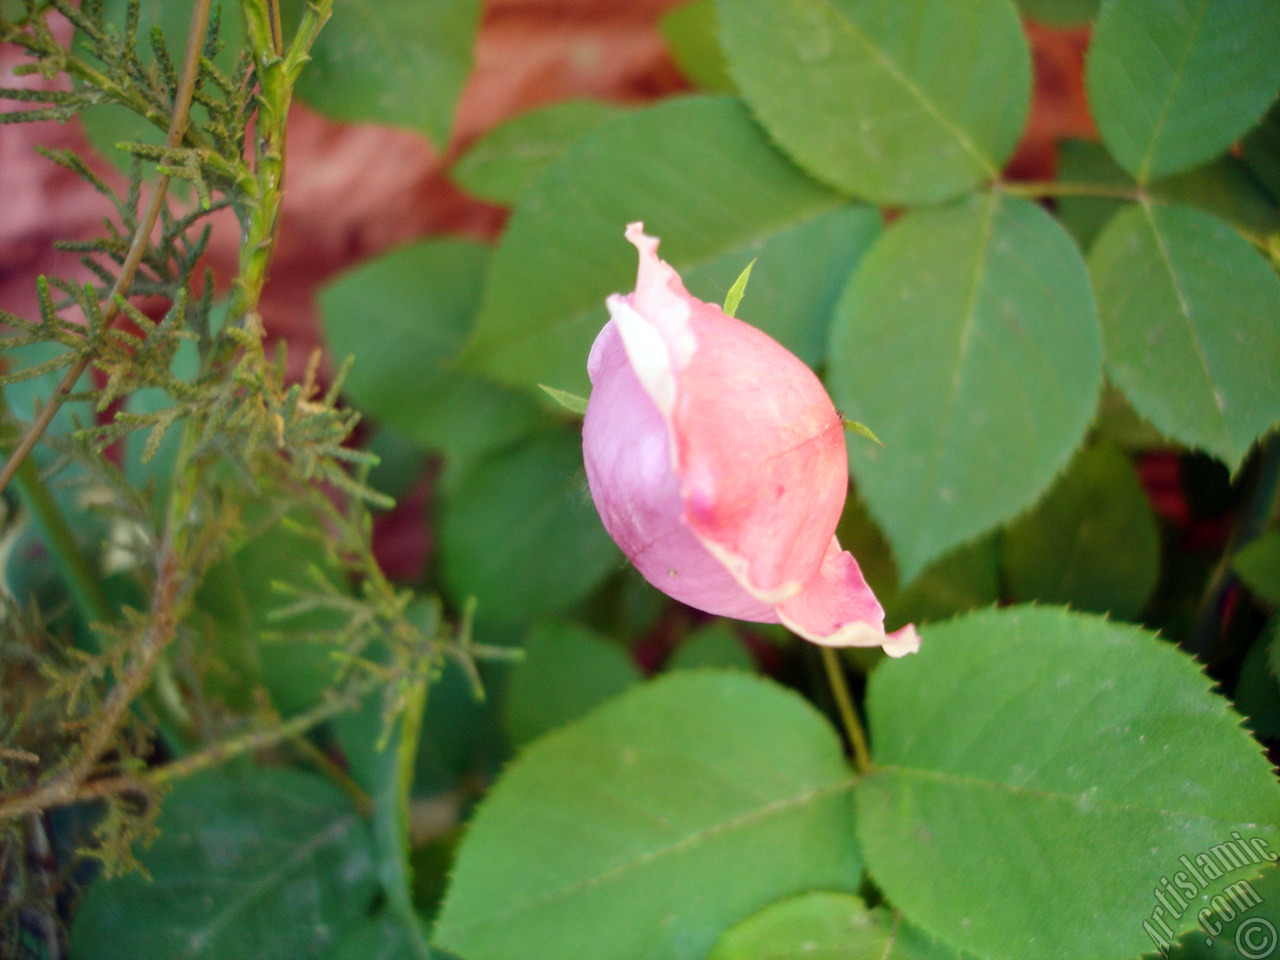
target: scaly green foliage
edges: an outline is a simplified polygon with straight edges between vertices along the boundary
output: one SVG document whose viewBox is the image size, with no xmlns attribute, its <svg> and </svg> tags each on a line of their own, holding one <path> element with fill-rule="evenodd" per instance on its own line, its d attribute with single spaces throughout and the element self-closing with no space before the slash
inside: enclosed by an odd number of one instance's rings
<svg viewBox="0 0 1280 960">
<path fill-rule="evenodd" d="M 191 50 L 170 52 L 159 30 L 139 37 L 140 1 L 129 0 L 123 32 L 110 24 L 102 0 L 27 2 L 23 16 L 0 24 L 0 38 L 30 55 L 16 73 L 71 79 L 71 89 L 0 89 L 0 96 L 40 106 L 0 116 L 4 123 L 67 118 L 106 102 L 127 108 L 168 133 L 166 145 L 122 144 L 132 159 L 126 189 L 117 190 L 73 152 L 44 152 L 111 201 L 102 236 L 60 246 L 79 253 L 95 282 L 39 279 L 39 318 L 0 315 L 15 332 L 0 341 L 10 358 L 36 348 L 44 359 L 4 371 L 0 385 L 31 384 L 41 406 L 77 408 L 70 430 L 5 415 L 6 447 L 20 436 L 37 441 L 38 462 L 21 445 L 9 457 L 26 509 L 9 518 L 12 539 L 34 521 L 71 581 L 72 608 L 6 600 L 0 627 L 3 706 L 0 715 L 0 884 L 6 892 L 0 954 L 18 950 L 21 928 L 36 923 L 59 940 L 39 851 L 46 811 L 92 800 L 106 801 L 80 842 L 112 874 L 134 867 L 133 842 L 151 831 L 166 784 L 187 773 L 293 737 L 380 687 L 387 730 L 406 705 L 406 691 L 422 685 L 450 655 L 474 672 L 466 624 L 457 630 L 441 616 L 408 616 L 413 593 L 391 585 L 372 556 L 370 507 L 392 503 L 365 482 L 377 458 L 347 445 L 359 415 L 340 404 L 346 369 L 321 388 L 316 355 L 300 383 L 287 380 L 283 353 L 267 352 L 257 302 L 278 221 L 283 125 L 296 76 L 330 8 L 329 2 L 310 3 L 286 48 L 274 2 L 246 2 L 249 43 L 230 76 L 218 68 L 219 14 L 206 2 L 195 3 L 196 26 L 208 22 Z M 309 585 L 283 586 L 274 616 L 284 643 L 291 623 L 321 608 L 336 614 L 327 630 L 305 632 L 336 664 L 331 687 L 309 710 L 287 719 L 268 701 L 246 719 L 219 704 L 207 685 L 226 666 L 200 653 L 207 619 L 195 602 L 206 576 L 284 517 L 315 541 L 316 569 Z M 238 275 L 218 279 L 201 261 L 212 233 L 211 214 L 232 209 L 240 227 L 242 253 Z M 147 464 L 172 435 L 164 486 L 136 487 L 107 453 L 112 444 L 141 444 L 140 463 Z M 89 526 L 106 532 L 107 550 L 87 554 Z M 170 178 L 191 184 L 189 200 L 165 196 Z M 143 390 L 163 400 L 132 411 L 128 401 Z M 71 21 L 76 42 L 64 42 L 53 17 Z M 139 309 L 142 298 L 165 304 L 157 319 Z M 230 279 L 231 302 L 219 304 L 214 291 Z M 89 366 L 97 379 L 79 380 Z"/>
</svg>

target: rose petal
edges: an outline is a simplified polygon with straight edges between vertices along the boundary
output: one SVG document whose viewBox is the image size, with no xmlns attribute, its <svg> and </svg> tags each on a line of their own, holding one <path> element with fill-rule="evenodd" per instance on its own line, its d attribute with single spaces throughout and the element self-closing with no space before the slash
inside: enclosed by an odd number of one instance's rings
<svg viewBox="0 0 1280 960">
<path fill-rule="evenodd" d="M 688 605 L 714 614 L 763 622 L 778 622 L 774 608 L 751 596 L 706 549 L 682 519 L 684 508 L 679 481 L 672 468 L 671 446 L 666 422 L 636 375 L 615 324 L 611 321 L 601 332 L 592 348 L 590 373 L 594 384 L 584 422 L 584 459 L 590 491 L 606 529 L 643 576 L 659 590 Z"/>
<path fill-rule="evenodd" d="M 638 379 L 669 424 L 685 507 L 684 519 L 702 542 L 752 594 L 771 604 L 796 595 L 820 563 L 843 508 L 848 475 L 842 423 L 819 380 L 806 365 L 766 334 L 689 295 L 675 271 L 657 256 L 658 240 L 643 233 L 642 224 L 632 223 L 625 234 L 639 252 L 637 289 L 630 297 L 609 297 L 608 305 Z"/>
<path fill-rule="evenodd" d="M 890 656 L 898 657 L 919 650 L 919 639 L 914 627 L 907 627 L 887 636 L 883 627 L 884 611 L 864 579 L 854 556 L 841 548 L 833 535 L 818 571 L 799 594 L 776 607 L 780 621 L 795 633 L 813 642 L 829 646 L 882 646 Z"/>
<path fill-rule="evenodd" d="M 673 427 L 689 525 L 753 593 L 776 603 L 796 594 L 822 560 L 828 540 L 839 521 L 847 491 L 847 462 L 842 424 L 819 381 L 804 364 L 762 332 L 706 306 L 693 317 L 699 348 L 681 375 Z M 742 397 L 754 401 L 745 410 Z"/>
</svg>

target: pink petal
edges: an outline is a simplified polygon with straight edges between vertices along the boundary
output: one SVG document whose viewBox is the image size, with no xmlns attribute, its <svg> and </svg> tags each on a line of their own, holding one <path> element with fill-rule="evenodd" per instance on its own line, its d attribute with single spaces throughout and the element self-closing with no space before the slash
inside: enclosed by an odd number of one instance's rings
<svg viewBox="0 0 1280 960">
<path fill-rule="evenodd" d="M 640 251 L 636 292 L 628 297 L 610 297 L 608 304 L 634 371 L 670 427 L 676 474 L 681 478 L 686 522 L 704 544 L 752 594 L 770 603 L 796 594 L 821 561 L 844 504 L 848 479 L 843 425 L 819 380 L 806 365 L 766 334 L 689 295 L 675 271 L 657 256 L 658 240 L 644 234 L 639 223 L 628 225 L 626 236 Z"/>
<path fill-rule="evenodd" d="M 699 348 L 679 379 L 679 400 L 673 420 L 688 524 L 754 594 L 776 602 L 796 594 L 822 560 L 828 539 L 839 521 L 847 491 L 847 463 L 842 423 L 821 385 L 810 369 L 761 331 L 702 304 L 693 321 Z"/>
<path fill-rule="evenodd" d="M 607 531 L 644 577 L 659 590 L 686 604 L 714 614 L 764 622 L 778 622 L 773 608 L 750 595 L 706 549 L 682 519 L 684 508 L 679 482 L 672 468 L 667 424 L 634 372 L 613 321 L 602 329 L 592 349 L 589 372 L 594 383 L 584 423 L 584 460 L 591 494 Z"/>
<path fill-rule="evenodd" d="M 778 605 L 777 609 L 781 622 L 794 632 L 808 640 L 827 646 L 882 646 L 890 656 L 898 657 L 919 650 L 919 639 L 914 627 L 908 627 L 886 636 L 883 626 L 884 612 L 864 578 L 854 557 L 842 549 L 833 535 L 818 571 L 798 595 Z"/>
</svg>

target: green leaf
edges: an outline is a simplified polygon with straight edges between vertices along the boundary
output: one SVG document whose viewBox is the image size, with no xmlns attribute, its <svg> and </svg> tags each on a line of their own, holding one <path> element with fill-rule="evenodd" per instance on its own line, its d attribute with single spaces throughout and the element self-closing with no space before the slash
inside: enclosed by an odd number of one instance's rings
<svg viewBox="0 0 1280 960">
<path fill-rule="evenodd" d="M 643 679 L 626 649 L 585 628 L 567 623 L 534 626 L 525 644 L 525 657 L 512 671 L 506 706 L 507 726 L 514 744 L 525 744 L 549 731 L 581 716 L 593 707 Z"/>
<path fill-rule="evenodd" d="M 959 954 L 930 938 L 885 907 L 869 908 L 861 898 L 853 894 L 814 892 L 791 898 L 768 907 L 731 928 L 708 955 L 706 960 L 958 960 Z"/>
<path fill-rule="evenodd" d="M 379 462 L 371 468 L 368 478 L 369 485 L 375 490 L 397 501 L 409 495 L 415 486 L 424 476 L 426 459 L 420 446 L 405 434 L 389 426 L 380 425 L 371 435 L 365 445 L 366 450 L 379 458 Z"/>
<path fill-rule="evenodd" d="M 404 922 L 396 918 L 392 912 L 385 909 L 350 934 L 331 952 L 323 960 L 404 960 L 415 955 L 409 933 Z"/>
<path fill-rule="evenodd" d="M 910 623 L 924 623 L 946 619 L 960 613 L 991 605 L 1001 599 L 999 537 L 993 533 L 951 550 L 932 562 L 902 588 L 881 598 L 886 611 L 886 628 L 893 630 Z"/>
<path fill-rule="evenodd" d="M 793 693 L 743 672 L 682 671 L 636 687 L 575 723 L 534 742 L 506 771 L 479 809 L 463 841 L 436 933 L 437 944 L 473 960 L 577 960 L 651 958 L 700 960 L 727 926 L 781 897 L 806 889 L 854 890 L 861 873 L 848 796 L 852 781 L 837 736 L 817 711 Z"/>
<path fill-rule="evenodd" d="M 765 331 L 811 366 L 821 365 L 826 353 L 830 320 L 846 280 L 881 231 L 881 219 L 878 210 L 853 204 L 843 205 L 772 237 L 761 249 L 750 275 L 750 296 L 741 318 Z M 726 291 L 748 261 L 744 254 L 693 268 L 683 276 L 692 294 L 714 303 L 724 299 L 719 291 Z"/>
<path fill-rule="evenodd" d="M 876 883 L 908 919 L 952 945 L 990 958 L 1123 960 L 1153 948 L 1143 923 L 1162 915 L 1177 932 L 1197 922 L 1195 906 L 1173 916 L 1154 899 L 1162 880 L 1233 837 L 1263 838 L 1273 850 L 1280 839 L 1280 790 L 1261 751 L 1193 660 L 1147 631 L 1053 608 L 1022 607 L 976 614 L 926 629 L 920 655 L 880 664 L 870 679 L 868 710 L 875 767 L 856 787 L 858 835 Z M 1228 884 L 1257 872 L 1250 866 L 1196 886 L 1192 903 L 1203 905 Z"/>
<path fill-rule="evenodd" d="M 297 84 L 298 95 L 321 113 L 339 120 L 406 127 L 424 132 L 437 147 L 443 148 L 449 139 L 457 103 L 471 68 L 481 12 L 480 0 L 376 0 L 349 0 L 333 4 L 332 17 L 321 32 Z"/>
<path fill-rule="evenodd" d="M 1148 196 L 1166 203 L 1183 203 L 1217 215 L 1241 231 L 1262 236 L 1280 229 L 1280 217 L 1275 202 L 1259 184 L 1244 161 L 1232 156 L 1223 156 L 1205 165 L 1155 181 L 1145 191 Z M 1101 145 L 1091 141 L 1069 140 L 1059 145 L 1058 177 L 1062 182 L 1093 184 L 1137 189 L 1136 184 L 1110 157 Z M 1127 205 L 1124 199 L 1086 196 L 1064 196 L 1057 199 L 1057 215 L 1086 250 L 1112 217 Z"/>
<path fill-rule="evenodd" d="M 695 0 L 670 9 L 659 22 L 659 28 L 680 71 L 697 86 L 711 92 L 736 93 L 719 39 L 719 24 L 714 0 Z"/>
<path fill-rule="evenodd" d="M 753 258 L 742 271 L 726 295 L 724 303 L 723 311 L 727 316 L 734 317 L 744 295 L 750 276 L 752 268 L 757 261 Z"/>
<path fill-rule="evenodd" d="M 1131 404 L 1120 390 L 1108 383 L 1104 388 L 1097 418 L 1092 428 L 1091 438 L 1095 443 L 1113 445 L 1129 453 L 1163 449 L 1173 450 L 1176 446 L 1134 411 Z"/>
<path fill-rule="evenodd" d="M 344 388 L 358 407 L 425 446 L 443 450 L 451 465 L 464 467 L 489 450 L 511 443 L 529 432 L 538 415 L 535 407 L 527 398 L 474 374 L 458 371 L 452 366 L 471 331 L 490 257 L 489 249 L 477 242 L 460 240 L 438 240 L 406 246 L 352 269 L 326 285 L 319 295 L 327 342 L 336 358 L 356 357 Z"/>
<path fill-rule="evenodd" d="M 452 176 L 459 185 L 479 198 L 502 204 L 515 204 L 532 185 L 547 166 L 562 156 L 573 143 L 622 111 L 619 106 L 589 99 L 577 99 L 560 102 L 525 112 L 493 128 L 470 147 L 452 168 Z"/>
<path fill-rule="evenodd" d="M 468 337 L 491 255 L 487 247 L 476 241 L 447 239 L 410 244 L 355 267 L 325 285 L 320 295 L 325 332 L 336 357 L 355 356 L 356 360 L 345 386 L 354 399 L 374 415 L 392 422 L 398 417 L 401 430 L 413 426 L 413 406 L 430 401 L 448 376 L 446 366 L 457 357 Z"/>
<path fill-rule="evenodd" d="M 560 613 L 589 593 L 622 559 L 601 524 L 587 490 L 579 436 L 571 431 L 542 434 L 515 448 L 487 459 L 471 472 L 446 501 L 441 522 L 441 546 L 445 583 L 451 597 L 459 604 L 475 596 L 481 617 L 506 622 Z"/>
<path fill-rule="evenodd" d="M 481 675 L 487 695 L 483 701 L 477 699 L 471 677 L 458 662 L 447 660 L 430 687 L 415 764 L 414 796 L 430 797 L 458 789 L 462 783 L 484 781 L 493 776 L 509 754 L 502 727 L 500 671 L 481 666 Z M 354 780 L 371 795 L 378 790 L 386 748 L 378 750 L 384 731 L 383 717 L 385 704 L 381 690 L 367 697 L 358 709 L 340 714 L 332 723 L 335 736 Z"/>
<path fill-rule="evenodd" d="M 946 208 L 910 212 L 887 230 L 857 269 L 837 308 L 832 327 L 827 385 L 844 414 L 874 425 L 886 446 L 850 444 L 850 459 L 862 496 L 892 545 L 903 578 L 909 580 L 933 558 L 1013 516 L 1033 503 L 1063 466 L 1093 417 L 1101 382 L 1101 352 L 1094 304 L 1082 258 L 1064 230 L 1039 205 L 990 193 Z"/>
<path fill-rule="evenodd" d="M 1280 606 L 1280 530 L 1271 530 L 1260 535 L 1240 549 L 1232 559 L 1232 567 L 1252 592 L 1271 604 Z"/>
<path fill-rule="evenodd" d="M 1259 358 L 1280 356 L 1280 279 L 1244 239 L 1215 217 L 1189 208 L 1143 203 L 1118 214 L 1093 245 L 1089 261 L 1099 305 L 1109 374 L 1140 414 L 1167 436 L 1216 455 L 1235 468 L 1259 434 L 1280 420 L 1280 368 Z"/>
<path fill-rule="evenodd" d="M 1160 550 L 1159 533 L 1153 512 L 1129 458 L 1112 448 L 1094 448 L 1081 453 L 1035 509 L 1009 526 L 1003 540 L 1007 582 L 1014 598 L 1065 604 L 1087 611 L 1108 612 L 1122 619 L 1136 619 L 1154 590 L 1159 571 Z"/>
<path fill-rule="evenodd" d="M 649 636 L 665 613 L 669 611 L 675 602 L 649 584 L 630 562 L 616 570 L 573 611 L 574 616 L 595 630 L 620 642 L 629 643 Z"/>
<path fill-rule="evenodd" d="M 1207 908 L 1207 916 L 1201 919 L 1200 926 L 1184 936 L 1176 947 L 1164 954 L 1166 960 L 1261 960 L 1275 955 L 1276 931 L 1280 929 L 1280 869 L 1272 868 L 1255 881 L 1241 881 L 1232 892 Z"/>
<path fill-rule="evenodd" d="M 1273 618 L 1269 625 L 1254 642 L 1240 667 L 1232 699 L 1237 709 L 1257 736 L 1271 740 L 1280 739 L 1280 683 L 1271 668 L 1271 660 L 1280 636 L 1280 619 Z"/>
<path fill-rule="evenodd" d="M 742 640 L 730 624 L 724 621 L 714 621 L 695 630 L 682 640 L 666 664 L 667 670 L 680 670 L 708 668 L 735 669 L 749 671 L 755 671 L 755 662 Z"/>
<path fill-rule="evenodd" d="M 1274 200 L 1280 201 L 1280 102 L 1276 103 L 1262 121 L 1245 139 L 1242 145 L 1242 157 L 1251 172 L 1265 188 Z"/>
<path fill-rule="evenodd" d="M 1218 216 L 1243 233 L 1264 236 L 1280 229 L 1280 214 L 1272 197 L 1262 188 L 1248 166 L 1237 157 L 1226 155 L 1202 166 L 1162 178 L 1149 185 L 1147 194 L 1154 199 L 1169 204 L 1185 204 Z"/>
<path fill-rule="evenodd" d="M 849 205 L 805 177 L 774 149 L 740 104 L 729 98 L 675 99 L 617 117 L 574 145 L 562 160 L 549 167 L 519 205 L 497 250 L 467 362 L 506 382 L 528 387 L 544 382 L 580 394 L 587 394 L 586 358 L 595 337 L 608 318 L 603 302 L 609 294 L 634 288 L 637 257 L 622 236 L 626 223 L 642 219 L 648 232 L 663 239 L 662 256 L 682 273 L 691 294 L 717 304 L 750 258 L 760 257 L 752 282 L 751 320 L 810 364 L 819 360 L 830 308 L 841 282 L 879 228 L 876 211 Z"/>
<path fill-rule="evenodd" d="M 331 609 L 315 609 L 278 621 L 271 615 L 299 598 L 278 588 L 279 584 L 309 592 L 317 589 L 310 570 L 319 568 L 331 583 L 341 584 L 343 575 L 317 547 L 316 541 L 273 518 L 251 515 L 246 522 L 251 528 L 270 519 L 271 527 L 242 545 L 235 544 L 235 552 L 211 569 L 197 592 L 198 608 L 211 619 L 221 667 L 212 680 L 212 690 L 246 710 L 250 705 L 248 691 L 259 683 L 267 689 L 272 706 L 287 716 L 313 706 L 335 678 L 341 665 L 334 658 L 334 642 L 316 635 L 340 629 L 346 622 L 345 614 Z M 287 638 L 263 638 L 266 630 L 288 634 Z M 295 514 L 288 522 L 300 522 Z"/>
<path fill-rule="evenodd" d="M 885 609 L 887 630 L 895 630 L 909 623 L 919 624 L 949 618 L 959 613 L 995 604 L 1001 597 L 998 538 L 995 532 L 950 551 L 928 565 L 907 584 L 901 585 L 889 546 L 861 499 L 855 496 L 849 499 L 837 532 L 840 541 L 857 559 L 864 576 Z"/>
<path fill-rule="evenodd" d="M 1057 27 L 1068 27 L 1087 23 L 1095 17 L 1101 0 L 1018 0 L 1018 6 L 1022 15 L 1045 25 Z"/>
<path fill-rule="evenodd" d="M 319 778 L 290 769 L 242 769 L 202 773 L 179 782 L 164 802 L 157 839 L 138 856 L 150 877 L 133 874 L 93 884 L 77 914 L 71 932 L 73 955 L 89 960 L 248 957 L 285 960 L 318 955 L 334 946 L 362 921 L 377 890 L 367 829 L 342 792 Z"/>
<path fill-rule="evenodd" d="M 867 425 L 859 422 L 847 419 L 842 420 L 844 428 L 848 431 L 871 441 L 882 447 L 885 445 L 879 438 Z"/>
<path fill-rule="evenodd" d="M 1184 170 L 1222 153 L 1262 116 L 1280 89 L 1280 59 L 1274 55 L 1280 44 L 1280 7 L 1271 0 L 1113 0 L 1103 5 L 1095 25 L 1087 61 L 1086 81 L 1089 103 L 1104 143 L 1121 165 L 1140 182 Z"/>
<path fill-rule="evenodd" d="M 413 435 L 427 447 L 441 451 L 445 457 L 445 471 L 441 478 L 442 489 L 451 490 L 485 457 L 528 436 L 543 418 L 536 406 L 529 397 L 482 377 L 454 370 L 455 385 L 433 405 L 424 404 L 417 412 L 419 427 Z"/>
<path fill-rule="evenodd" d="M 543 384 L 537 385 L 558 404 L 565 409 L 577 415 L 585 415 L 589 399 Z"/>
<path fill-rule="evenodd" d="M 1031 65 L 1028 44 L 1010 0 L 898 0 L 890 4 L 864 0 L 719 0 L 722 39 L 734 80 L 763 125 L 798 162 L 817 177 L 859 198 L 884 204 L 931 203 L 948 199 L 996 177 L 1018 142 L 1030 103 Z"/>
</svg>

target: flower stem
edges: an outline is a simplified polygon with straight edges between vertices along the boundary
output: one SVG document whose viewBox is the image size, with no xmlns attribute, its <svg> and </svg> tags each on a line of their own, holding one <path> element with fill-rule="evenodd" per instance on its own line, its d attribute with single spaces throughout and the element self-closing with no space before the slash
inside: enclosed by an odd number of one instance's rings
<svg viewBox="0 0 1280 960">
<path fill-rule="evenodd" d="M 821 654 L 836 705 L 852 748 L 855 768 L 858 773 L 866 772 L 872 764 L 865 732 L 856 711 L 843 669 L 837 652 L 833 647 L 821 646 Z"/>
</svg>

